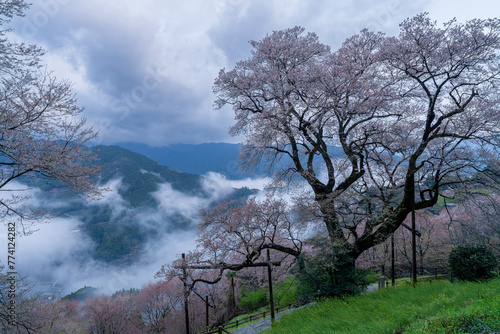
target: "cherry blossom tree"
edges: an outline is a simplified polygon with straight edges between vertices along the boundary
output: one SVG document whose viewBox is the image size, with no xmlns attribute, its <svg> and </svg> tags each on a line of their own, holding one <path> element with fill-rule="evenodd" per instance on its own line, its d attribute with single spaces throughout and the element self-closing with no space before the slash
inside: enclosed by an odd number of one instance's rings
<svg viewBox="0 0 500 334">
<path fill-rule="evenodd" d="M 168 282 L 162 281 L 155 283 L 149 283 L 143 286 L 137 300 L 139 311 L 144 324 L 144 330 L 149 333 L 165 333 L 169 325 L 169 320 L 171 321 L 172 314 L 176 314 L 173 311 L 182 309 L 181 300 L 182 302 L 182 283 L 178 280 L 173 280 Z"/>
<path fill-rule="evenodd" d="M 309 201 L 325 228 L 325 234 L 337 249 L 343 249 L 352 266 L 362 252 L 384 241 L 399 228 L 411 211 L 414 203 L 417 210 L 435 206 L 441 192 L 455 184 L 468 182 L 475 171 L 481 171 L 491 159 L 497 159 L 496 146 L 498 142 L 499 106 L 498 86 L 500 77 L 500 19 L 474 20 L 462 24 L 452 20 L 441 27 L 426 14 L 421 14 L 402 22 L 399 36 L 391 37 L 365 30 L 347 40 L 333 53 L 312 33 L 304 34 L 304 29 L 299 27 L 274 32 L 259 41 L 250 41 L 253 48 L 251 58 L 238 62 L 232 70 L 222 69 L 214 85 L 217 107 L 232 106 L 237 120 L 229 134 L 245 138 L 241 157 L 244 167 L 251 168 L 262 162 L 275 169 L 275 178 L 286 184 L 305 181 L 313 195 L 302 202 Z"/>
<path fill-rule="evenodd" d="M 306 226 L 293 218 L 286 201 L 268 196 L 265 200 L 259 201 L 252 197 L 244 206 L 235 202 L 226 202 L 201 211 L 201 220 L 198 226 L 197 248 L 171 264 L 162 267 L 157 276 L 170 280 L 175 277 L 180 277 L 187 285 L 188 292 L 194 290 L 197 283 L 216 284 L 224 277 L 225 270 L 238 271 L 245 268 L 262 267 L 281 264 L 288 256 L 296 257 L 301 253 L 302 245 L 301 239 Z M 273 250 L 269 259 L 266 250 Z"/>
<path fill-rule="evenodd" d="M 416 247 L 419 271 L 421 274 L 426 268 L 439 267 L 446 267 L 448 255 L 451 250 L 452 245 L 448 228 L 448 222 L 446 221 L 444 212 L 440 215 L 432 214 L 425 211 L 417 212 L 416 223 L 416 228 L 419 234 L 416 240 Z M 401 255 L 404 261 L 403 266 L 410 270 L 412 261 L 411 246 L 411 231 L 408 229 L 398 229 L 395 234 L 395 245 L 397 252 L 396 256 Z"/>
<path fill-rule="evenodd" d="M 88 332 L 93 333 L 119 334 L 124 333 L 130 334 L 135 333 L 141 333 L 140 326 L 141 322 L 139 313 L 136 306 L 135 296 L 127 294 L 120 295 L 115 298 L 107 296 L 99 297 L 85 301 L 84 311 L 88 319 Z"/>
<path fill-rule="evenodd" d="M 30 299 L 28 295 L 33 285 L 28 284 L 25 278 L 18 277 L 16 274 L 9 273 L 4 271 L 4 265 L 0 264 L 0 331 L 3 333 L 27 333 L 34 332 L 43 327 L 43 323 L 34 310 L 37 304 L 35 299 Z"/>
<path fill-rule="evenodd" d="M 82 320 L 78 314 L 78 307 L 77 302 L 57 300 L 59 301 L 49 300 L 32 293 L 33 284 L 28 283 L 26 278 L 19 277 L 14 273 L 4 271 L 4 266 L 0 264 L 0 332 L 5 334 L 16 333 L 40 333 L 79 332 L 82 328 L 81 324 Z"/>
<path fill-rule="evenodd" d="M 85 125 L 85 119 L 81 118 L 82 108 L 78 107 L 70 82 L 57 80 L 40 62 L 44 51 L 37 46 L 13 42 L 8 39 L 7 33 L 9 29 L 5 27 L 13 16 L 21 15 L 28 5 L 22 0 L 0 2 L 0 176 L 0 191 L 10 191 L 9 185 L 13 181 L 28 176 L 45 178 L 62 181 L 74 191 L 85 194 L 91 198 L 98 195 L 99 191 L 94 182 L 89 176 L 98 170 L 94 162 L 93 152 L 89 148 L 90 141 L 95 138 L 96 132 Z M 27 219 L 37 217 L 28 209 L 19 205 L 25 198 L 21 196 L 1 196 L 0 201 L 0 213 L 2 217 L 13 215 Z"/>
<path fill-rule="evenodd" d="M 467 243 L 474 244 L 483 244 L 495 250 L 495 252 L 499 252 L 500 230 L 499 215 L 500 217 L 500 196 L 496 193 L 468 198 L 466 201 L 455 206 L 449 210 L 448 224 L 451 226 L 453 241 L 456 245 Z"/>
<path fill-rule="evenodd" d="M 36 320 L 41 326 L 33 332 L 40 333 L 75 333 L 82 332 L 84 327 L 84 321 L 80 315 L 78 303 L 77 301 L 51 300 L 46 300 L 42 298 L 35 299 L 31 299 L 32 314 L 30 316 L 31 321 Z"/>
</svg>

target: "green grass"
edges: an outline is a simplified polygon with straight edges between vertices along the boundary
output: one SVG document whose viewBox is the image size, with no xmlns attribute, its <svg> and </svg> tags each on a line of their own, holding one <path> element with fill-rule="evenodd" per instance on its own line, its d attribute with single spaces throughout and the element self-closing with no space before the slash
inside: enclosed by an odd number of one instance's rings
<svg viewBox="0 0 500 334">
<path fill-rule="evenodd" d="M 275 308 L 285 308 L 282 310 L 287 310 L 286 306 L 290 304 L 295 304 L 297 301 L 297 282 L 293 277 L 289 277 L 285 281 L 274 284 L 273 287 L 274 304 Z M 260 289 L 253 291 L 246 291 L 244 296 L 240 298 L 239 304 L 241 305 L 259 304 L 264 295 L 265 303 L 269 302 L 268 293 L 268 288 L 264 289 Z M 266 318 L 270 318 L 270 309 L 269 304 L 266 305 L 261 307 L 255 307 L 252 311 L 248 311 L 244 314 L 235 317 L 228 323 L 233 323 L 238 320 L 247 319 L 250 315 L 254 316 L 266 311 Z M 257 320 L 245 323 L 236 327 L 229 328 L 232 331 L 243 328 L 249 325 L 263 320 L 265 318 L 258 318 Z"/>
<path fill-rule="evenodd" d="M 405 334 L 414 333 L 483 333 L 471 331 L 477 321 L 474 317 L 495 323 L 500 316 L 500 297 L 496 297 L 500 292 L 500 280 L 496 279 L 486 283 L 452 283 L 448 281 L 436 281 L 431 283 L 421 282 L 416 287 L 406 286 L 394 289 L 390 288 L 371 293 L 340 299 L 329 299 L 285 316 L 269 330 L 263 333 L 283 334 L 302 333 L 314 334 L 319 333 L 394 333 L 404 328 Z M 460 324 L 461 320 L 466 331 L 455 329 L 451 331 L 430 331 L 440 323 L 444 324 L 444 328 Z"/>
<path fill-rule="evenodd" d="M 239 299 L 239 305 L 245 312 L 249 314 L 263 308 L 268 308 L 268 306 L 263 306 L 269 304 L 269 288 L 258 289 L 250 292 L 247 287 L 243 285 L 242 290 L 242 295 Z M 273 289 L 274 303 L 275 307 L 283 307 L 289 304 L 295 304 L 297 301 L 297 290 L 298 286 L 296 281 L 292 276 L 281 282 L 277 283 L 273 285 Z"/>
<path fill-rule="evenodd" d="M 429 318 L 412 324 L 405 334 L 454 334 L 487 333 L 491 333 L 500 331 L 500 298 L 496 296 L 490 291 L 478 291 L 478 296 L 467 303 L 460 308 L 452 307 L 448 308 Z"/>
</svg>

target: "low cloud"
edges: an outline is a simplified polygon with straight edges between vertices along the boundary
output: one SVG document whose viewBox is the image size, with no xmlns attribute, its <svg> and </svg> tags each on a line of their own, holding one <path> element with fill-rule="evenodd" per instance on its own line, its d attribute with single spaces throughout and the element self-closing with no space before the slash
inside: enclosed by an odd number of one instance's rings
<svg viewBox="0 0 500 334">
<path fill-rule="evenodd" d="M 117 266 L 93 259 L 95 244 L 85 231 L 85 224 L 74 217 L 58 217 L 51 219 L 50 223 L 36 225 L 37 231 L 31 235 L 20 237 L 17 246 L 17 268 L 19 273 L 37 284 L 34 291 L 54 293 L 60 297 L 86 286 L 92 286 L 100 289 L 101 293 L 110 294 L 120 289 L 139 288 L 144 284 L 154 280 L 154 276 L 163 264 L 169 263 L 179 255 L 195 248 L 196 244 L 196 227 L 199 210 L 213 202 L 227 197 L 238 188 L 245 187 L 262 190 L 271 179 L 251 179 L 232 181 L 217 173 L 209 173 L 204 178 L 203 187 L 208 196 L 186 194 L 176 190 L 168 183 L 161 184 L 158 190 L 152 194 L 158 204 L 158 210 L 131 208 L 119 193 L 119 189 L 123 186 L 121 179 L 110 180 L 105 186 L 109 189 L 101 200 L 87 204 L 93 206 L 108 207 L 112 212 L 111 217 L 118 217 L 125 212 L 137 225 L 150 229 L 156 229 L 157 233 L 143 245 L 140 259 L 133 264 Z M 12 187 L 31 196 L 29 204 L 38 207 L 44 204 L 45 193 L 39 189 L 27 189 L 25 185 L 12 183 Z M 189 224 L 185 229 L 162 228 L 174 223 L 168 218 L 177 215 L 182 216 Z M 2 239 L 7 238 L 7 234 L 0 233 Z M 134 215 L 128 215 L 127 211 L 134 212 Z M 7 259 L 0 259 L 4 264 Z"/>
<path fill-rule="evenodd" d="M 153 197 L 158 201 L 158 209 L 165 214 L 170 216 L 175 214 L 179 214 L 190 219 L 195 219 L 199 209 L 209 204 L 210 199 L 196 196 L 190 196 L 183 193 L 172 188 L 170 184 L 167 183 L 160 185 L 159 190 L 153 193 Z"/>
<path fill-rule="evenodd" d="M 217 195 L 224 194 L 228 194 L 235 189 L 246 187 L 252 189 L 264 190 L 267 185 L 271 182 L 271 178 L 267 177 L 257 178 L 247 178 L 239 180 L 233 180 L 229 179 L 225 176 L 219 173 L 210 172 L 205 175 L 205 179 L 203 185 L 206 190 L 211 192 Z"/>
</svg>

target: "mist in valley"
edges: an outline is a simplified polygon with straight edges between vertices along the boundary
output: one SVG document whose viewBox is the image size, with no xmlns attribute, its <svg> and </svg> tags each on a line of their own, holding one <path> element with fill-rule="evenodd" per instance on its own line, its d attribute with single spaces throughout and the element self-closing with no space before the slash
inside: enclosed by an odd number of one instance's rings
<svg viewBox="0 0 500 334">
<path fill-rule="evenodd" d="M 151 194 L 157 203 L 156 208 L 131 207 L 119 192 L 120 188 L 125 186 L 120 178 L 112 179 L 102 186 L 108 189 L 100 200 L 87 203 L 83 205 L 95 209 L 106 208 L 111 209 L 111 218 L 126 217 L 120 224 L 135 224 L 148 232 L 148 238 L 142 243 L 140 254 L 135 260 L 121 263 L 117 261 L 111 263 L 95 258 L 96 244 L 89 235 L 81 218 L 69 216 L 53 216 L 47 221 L 24 226 L 34 232 L 29 235 L 18 235 L 16 242 L 16 268 L 20 276 L 25 276 L 34 286 L 33 292 L 50 296 L 61 297 L 87 286 L 97 288 L 99 293 L 109 295 L 122 289 L 139 288 L 144 284 L 155 280 L 155 274 L 163 265 L 171 262 L 177 255 L 195 248 L 199 210 L 226 198 L 240 188 L 245 187 L 255 190 L 255 195 L 259 196 L 269 182 L 269 178 L 231 180 L 220 174 L 211 172 L 201 179 L 203 194 L 190 195 L 174 189 L 170 183 L 161 183 L 157 191 Z M 24 203 L 31 207 L 56 212 L 71 204 L 72 201 L 56 200 L 38 188 L 30 188 L 20 183 L 13 183 L 11 188 L 15 191 L 7 195 L 17 195 L 30 196 Z M 180 228 L 172 219 L 188 222 Z M 111 222 L 103 222 L 99 224 L 108 224 Z"/>
</svg>

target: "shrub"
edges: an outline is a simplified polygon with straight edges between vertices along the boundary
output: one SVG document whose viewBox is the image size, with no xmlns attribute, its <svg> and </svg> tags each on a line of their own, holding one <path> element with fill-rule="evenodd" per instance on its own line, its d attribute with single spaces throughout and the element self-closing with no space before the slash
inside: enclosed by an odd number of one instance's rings
<svg viewBox="0 0 500 334">
<path fill-rule="evenodd" d="M 275 307 L 282 307 L 291 304 L 295 304 L 297 301 L 297 282 L 293 277 L 289 277 L 282 282 L 278 283 L 273 286 L 274 301 Z"/>
<path fill-rule="evenodd" d="M 368 283 L 377 283 L 378 281 L 382 276 L 382 274 L 377 273 L 373 270 L 369 269 L 371 270 L 368 270 L 366 275 L 366 279 Z"/>
<path fill-rule="evenodd" d="M 323 248 L 323 251 L 315 252 L 315 256 L 308 256 L 302 255 L 298 257 L 297 263 L 294 269 L 295 275 L 298 281 L 298 293 L 302 301 L 313 298 L 324 297 L 332 297 L 356 294 L 362 292 L 368 283 L 366 279 L 367 272 L 352 266 L 353 262 L 339 247 L 330 247 L 328 248 Z"/>
<path fill-rule="evenodd" d="M 242 286 L 242 292 L 243 296 L 241 298 L 239 302 L 239 306 L 246 312 L 251 312 L 256 310 L 263 306 L 268 305 L 268 292 L 264 289 L 260 289 L 253 291 L 248 291 L 248 288 L 246 286 Z"/>
<path fill-rule="evenodd" d="M 483 245 L 469 245 L 461 245 L 453 249 L 450 254 L 448 260 L 452 275 L 459 280 L 474 281 L 488 279 L 496 276 L 496 271 L 498 264 L 497 258 L 491 250 Z"/>
</svg>

